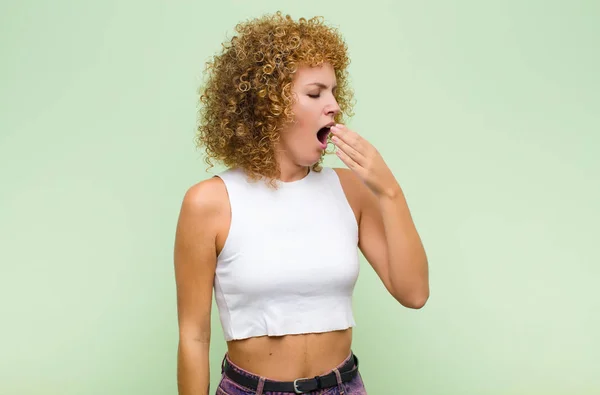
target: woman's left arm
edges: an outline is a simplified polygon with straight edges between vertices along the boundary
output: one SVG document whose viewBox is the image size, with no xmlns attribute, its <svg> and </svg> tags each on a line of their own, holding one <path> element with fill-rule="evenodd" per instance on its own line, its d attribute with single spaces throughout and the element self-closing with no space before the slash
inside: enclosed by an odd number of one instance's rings
<svg viewBox="0 0 600 395">
<path fill-rule="evenodd" d="M 359 247 L 388 290 L 402 305 L 412 308 L 421 308 L 429 297 L 428 261 L 423 245 L 413 220 L 401 187 L 377 150 L 367 141 L 355 132 L 342 125 L 331 128 L 333 135 L 332 140 L 337 148 L 337 155 L 362 182 L 359 230 L 360 236 Z"/>
</svg>

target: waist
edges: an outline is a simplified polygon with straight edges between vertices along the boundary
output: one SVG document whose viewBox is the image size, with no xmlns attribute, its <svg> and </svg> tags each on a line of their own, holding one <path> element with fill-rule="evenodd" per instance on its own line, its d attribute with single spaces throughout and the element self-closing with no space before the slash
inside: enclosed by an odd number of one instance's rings
<svg viewBox="0 0 600 395">
<path fill-rule="evenodd" d="M 346 359 L 351 352 L 352 338 L 352 328 L 344 330 L 320 333 L 279 336 L 264 336 L 228 342 L 228 357 L 231 362 L 242 369 L 256 375 L 275 380 L 284 381 L 293 380 L 299 377 L 314 377 L 330 370 Z"/>
</svg>

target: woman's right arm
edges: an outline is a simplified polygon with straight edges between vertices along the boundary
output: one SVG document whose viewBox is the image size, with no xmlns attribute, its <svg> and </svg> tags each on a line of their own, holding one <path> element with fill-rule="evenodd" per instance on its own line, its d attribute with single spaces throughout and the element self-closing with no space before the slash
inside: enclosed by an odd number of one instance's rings
<svg viewBox="0 0 600 395">
<path fill-rule="evenodd" d="M 177 309 L 179 332 L 179 343 L 177 353 L 177 375 L 178 391 L 180 395 L 207 395 L 210 390 L 209 354 L 211 321 L 212 290 L 216 265 L 216 249 L 215 245 L 220 203 L 222 206 L 222 198 L 219 194 L 222 185 L 220 180 L 213 178 L 194 185 L 186 192 L 181 207 L 177 225 L 174 249 L 174 264 L 177 295 Z"/>
</svg>

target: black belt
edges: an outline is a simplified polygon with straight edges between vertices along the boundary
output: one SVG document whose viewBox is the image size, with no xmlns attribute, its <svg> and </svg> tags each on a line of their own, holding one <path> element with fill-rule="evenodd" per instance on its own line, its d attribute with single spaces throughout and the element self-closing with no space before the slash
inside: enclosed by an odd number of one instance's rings
<svg viewBox="0 0 600 395">
<path fill-rule="evenodd" d="M 268 392 L 287 392 L 299 394 L 306 393 L 317 390 L 333 387 L 338 384 L 335 372 L 330 373 L 312 378 L 301 378 L 288 382 L 265 380 L 264 384 L 263 391 Z M 229 364 L 225 358 L 222 369 L 227 377 L 236 383 L 251 390 L 256 391 L 259 384 L 259 379 L 244 375 L 238 372 Z M 352 356 L 343 366 L 338 369 L 340 373 L 342 382 L 347 382 L 356 377 L 358 370 L 358 359 L 353 353 Z"/>
</svg>

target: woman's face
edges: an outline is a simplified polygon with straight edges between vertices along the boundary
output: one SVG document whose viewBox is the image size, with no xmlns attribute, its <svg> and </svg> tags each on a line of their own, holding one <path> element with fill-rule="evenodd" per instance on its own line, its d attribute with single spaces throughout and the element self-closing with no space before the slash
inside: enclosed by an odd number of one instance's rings
<svg viewBox="0 0 600 395">
<path fill-rule="evenodd" d="M 282 167 L 311 166 L 319 160 L 326 145 L 327 133 L 318 133 L 324 126 L 333 124 L 335 116 L 339 113 L 340 109 L 334 95 L 336 87 L 336 79 L 333 67 L 327 63 L 319 67 L 300 67 L 294 77 L 292 84 L 292 92 L 294 99 L 292 110 L 295 116 L 295 122 L 286 129 L 282 131 L 278 148 L 278 152 Z"/>
</svg>

